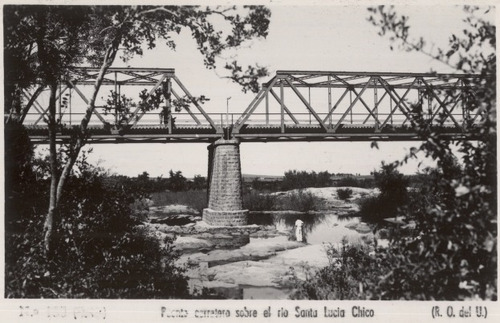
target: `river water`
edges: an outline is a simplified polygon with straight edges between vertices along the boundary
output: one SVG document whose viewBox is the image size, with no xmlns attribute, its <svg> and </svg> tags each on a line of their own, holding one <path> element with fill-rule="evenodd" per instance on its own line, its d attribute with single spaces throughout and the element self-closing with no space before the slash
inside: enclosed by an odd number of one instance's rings
<svg viewBox="0 0 500 323">
<path fill-rule="evenodd" d="M 296 249 L 297 253 L 302 248 L 305 254 L 309 249 L 305 248 L 314 245 L 319 245 L 324 246 L 325 243 L 339 244 L 344 238 L 351 243 L 360 243 L 363 236 L 372 237 L 372 233 L 360 233 L 353 229 L 347 228 L 359 223 L 359 218 L 353 217 L 338 216 L 337 214 L 330 212 L 329 213 L 299 214 L 285 214 L 281 213 L 271 214 L 251 214 L 249 217 L 249 224 L 268 225 L 274 225 L 277 230 L 291 235 L 294 228 L 294 224 L 297 219 L 301 219 L 304 223 L 303 230 L 306 240 L 305 247 Z M 237 299 L 287 299 L 291 291 L 290 289 L 267 286 L 238 285 L 238 288 L 215 288 L 216 291 L 228 298 Z M 279 237 L 267 238 L 250 238 L 249 245 L 262 243 L 265 240 L 278 242 L 281 240 L 288 240 L 287 234 Z M 280 257 L 280 262 L 286 262 L 285 252 L 278 252 L 276 255 L 264 261 L 272 261 L 274 257 Z M 326 252 L 324 253 L 318 253 L 316 257 L 324 257 L 326 260 Z"/>
</svg>

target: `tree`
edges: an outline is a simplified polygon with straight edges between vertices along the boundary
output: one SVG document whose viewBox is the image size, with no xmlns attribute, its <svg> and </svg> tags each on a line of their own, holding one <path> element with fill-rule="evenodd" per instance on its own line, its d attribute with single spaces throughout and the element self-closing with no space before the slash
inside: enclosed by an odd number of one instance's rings
<svg viewBox="0 0 500 323">
<path fill-rule="evenodd" d="M 457 299 L 470 298 L 497 299 L 497 235 L 496 132 L 496 51 L 495 26 L 482 16 L 490 9 L 464 6 L 466 28 L 460 34 L 451 35 L 449 45 L 446 49 L 429 46 L 423 38 L 414 40 L 410 37 L 408 17 L 399 15 L 393 7 L 371 7 L 369 20 L 379 29 L 379 34 L 390 37 L 391 43 L 404 50 L 423 53 L 461 72 L 481 74 L 474 85 L 477 92 L 465 93 L 464 102 L 472 115 L 479 111 L 481 117 L 473 124 L 466 125 L 466 130 L 476 141 L 462 140 L 453 143 L 442 138 L 428 126 L 418 109 L 413 123 L 424 141 L 419 148 L 411 151 L 413 157 L 416 151 L 421 151 L 436 161 L 438 167 L 431 172 L 432 181 L 423 187 L 403 214 L 414 228 L 411 232 L 395 236 L 389 249 L 378 255 L 393 264 L 381 283 L 384 291 L 382 297 L 396 299 L 402 298 L 419 299 Z M 451 148 L 452 143 L 456 145 L 463 157 L 459 163 Z"/>
<path fill-rule="evenodd" d="M 16 64 L 6 71 L 6 93 L 5 109 L 9 116 L 7 122 L 21 122 L 38 94 L 45 87 L 50 88 L 50 99 L 48 105 L 49 146 L 51 171 L 50 201 L 45 223 L 45 249 L 50 254 L 52 234 L 58 218 L 57 209 L 67 179 L 88 137 L 87 127 L 95 108 L 95 103 L 106 71 L 111 67 L 119 52 L 124 60 L 143 53 L 143 45 L 150 49 L 155 47 L 158 39 L 163 39 L 172 50 L 177 46 L 170 35 L 185 29 L 190 30 L 204 59 L 205 66 L 210 69 L 215 68 L 219 56 L 224 50 L 237 47 L 247 40 L 267 36 L 270 13 L 268 9 L 259 6 L 214 8 L 190 6 L 13 6 L 4 7 L 6 62 Z M 57 129 L 60 125 L 56 117 L 56 93 L 59 82 L 70 70 L 73 65 L 89 64 L 100 68 L 97 78 L 84 115 L 79 126 L 75 128 L 73 138 L 68 146 L 62 149 L 64 164 L 61 168 L 58 164 L 56 138 Z M 245 74 L 239 65 L 234 62 L 225 67 L 232 73 L 231 78 L 242 86 L 243 90 L 256 90 L 257 77 L 266 73 L 264 68 L 249 68 Z M 21 108 L 21 90 L 36 87 L 35 94 L 25 106 Z M 211 21 L 215 17 L 222 18 L 223 26 L 217 26 Z"/>
<path fill-rule="evenodd" d="M 207 182 L 206 178 L 200 175 L 195 175 L 193 179 L 193 184 L 192 186 L 194 190 L 202 190 L 207 188 Z"/>
<path fill-rule="evenodd" d="M 183 191 L 187 189 L 187 179 L 183 176 L 181 171 L 177 171 L 175 172 L 171 170 L 169 172 L 169 186 L 170 190 L 177 192 L 179 191 Z"/>
<path fill-rule="evenodd" d="M 31 209 L 31 218 L 20 219 L 19 230 L 6 231 L 5 242 L 5 297 L 28 298 L 188 298 L 187 278 L 184 274 L 184 269 L 174 264 L 179 254 L 173 249 L 172 238 L 159 238 L 146 227 L 136 225 L 141 222 L 141 217 L 130 204 L 142 196 L 140 190 L 130 189 L 119 183 L 111 183 L 106 180 L 107 174 L 101 170 L 88 164 L 85 159 L 86 154 L 82 154 L 75 165 L 75 169 L 68 179 L 67 186 L 59 208 L 64 215 L 54 233 L 53 256 L 49 259 L 44 256 L 43 235 L 43 214 Z M 50 174 L 50 167 L 44 167 L 40 172 L 42 176 L 25 186 L 26 188 L 41 187 L 44 183 L 42 179 Z M 45 197 L 39 193 L 33 199 L 41 203 L 46 201 Z"/>
</svg>

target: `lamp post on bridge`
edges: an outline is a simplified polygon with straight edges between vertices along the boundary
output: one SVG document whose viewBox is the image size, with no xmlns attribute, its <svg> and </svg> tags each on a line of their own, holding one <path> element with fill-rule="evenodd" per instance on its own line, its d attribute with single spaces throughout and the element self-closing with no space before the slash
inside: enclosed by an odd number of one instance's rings
<svg viewBox="0 0 500 323">
<path fill-rule="evenodd" d="M 229 129 L 229 121 L 228 123 L 229 117 L 229 101 L 231 98 L 232 97 L 228 97 L 226 100 L 226 109 L 227 107 L 226 114 L 226 125 Z"/>
</svg>

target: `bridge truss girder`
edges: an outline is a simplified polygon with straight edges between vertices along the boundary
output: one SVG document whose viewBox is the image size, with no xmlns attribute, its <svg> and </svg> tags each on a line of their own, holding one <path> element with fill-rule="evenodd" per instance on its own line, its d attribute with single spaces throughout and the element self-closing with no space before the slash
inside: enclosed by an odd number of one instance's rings
<svg viewBox="0 0 500 323">
<path fill-rule="evenodd" d="M 479 76 L 463 74 L 397 73 L 343 72 L 314 71 L 277 71 L 276 75 L 266 83 L 234 125 L 232 133 L 237 137 L 248 138 L 257 133 L 264 138 L 266 133 L 271 137 L 292 137 L 303 132 L 312 137 L 337 137 L 351 133 L 351 137 L 354 141 L 357 136 L 366 137 L 371 134 L 381 138 L 385 136 L 395 138 L 395 134 L 416 133 L 414 126 L 416 107 L 420 109 L 427 124 L 443 134 L 462 136 L 468 132 L 466 128 L 480 117 L 480 111 L 470 106 L 471 98 L 476 93 Z M 270 122 L 271 101 L 278 107 L 278 122 Z M 308 116 L 309 122 L 300 119 L 301 113 L 296 112 L 299 105 Z M 258 111 L 263 105 L 265 110 L 259 124 L 256 123 Z M 353 113 L 360 119 L 353 122 Z M 317 92 L 311 101 L 311 91 Z M 308 100 L 305 91 L 310 91 Z M 296 103 L 289 104 L 294 98 Z"/>
<path fill-rule="evenodd" d="M 169 120 L 162 123 L 157 117 L 153 123 L 148 125 L 143 119 L 153 116 L 136 107 L 122 129 L 114 129 L 109 125 L 114 121 L 98 107 L 95 111 L 94 123 L 89 124 L 90 137 L 88 142 L 101 143 L 212 142 L 223 136 L 237 138 L 244 142 L 299 141 L 365 141 L 378 140 L 407 141 L 420 139 L 415 127 L 415 105 L 420 108 L 424 119 L 433 130 L 444 137 L 452 139 L 471 139 L 467 128 L 481 119 L 479 109 L 469 106 L 477 90 L 479 75 L 451 74 L 394 73 L 304 71 L 278 71 L 272 79 L 266 83 L 234 124 L 224 126 L 222 120 L 217 125 L 174 73 L 174 69 L 134 68 L 110 68 L 103 82 L 103 91 L 107 87 L 119 92 L 121 88 L 131 86 L 148 86 L 148 96 L 161 87 L 165 95 L 165 106 L 172 112 Z M 73 93 L 85 103 L 88 99 L 83 90 L 92 86 L 98 73 L 97 69 L 87 68 L 75 68 L 70 76 L 62 80 L 57 94 L 59 119 L 63 125 L 66 111 L 62 111 L 61 98 L 68 93 Z M 43 94 L 44 88 L 39 86 L 24 94 L 26 103 L 25 110 L 31 110 L 36 118 L 24 118 L 32 140 L 37 143 L 48 143 L 48 127 L 38 125 L 46 116 L 47 110 L 38 100 Z M 185 101 L 184 112 L 190 122 L 182 126 L 173 123 L 172 100 Z M 72 126 L 71 122 L 62 128 L 56 139 L 61 143 L 69 140 Z M 258 113 L 259 109 L 264 109 L 264 113 Z"/>
<path fill-rule="evenodd" d="M 185 124 L 193 129 L 200 128 L 211 133 L 222 133 L 222 128 L 214 123 L 211 117 L 204 111 L 198 99 L 193 96 L 177 76 L 173 68 L 109 68 L 106 73 L 101 86 L 100 95 L 107 94 L 106 90 L 113 91 L 119 95 L 123 93 L 138 92 L 132 88 L 143 87 L 147 90 L 146 101 L 159 89 L 162 89 L 164 104 L 163 110 L 155 113 L 148 113 L 148 116 L 157 115 L 156 120 L 148 127 L 155 127 L 159 125 L 168 134 L 175 132 L 174 122 L 177 111 L 173 107 L 173 101 L 181 102 L 183 113 L 189 119 Z M 70 128 L 79 124 L 78 118 L 84 114 L 73 112 L 71 106 L 77 100 L 86 107 L 89 102 L 89 95 L 84 91 L 93 88 L 99 72 L 99 68 L 84 67 L 70 68 L 70 74 L 62 78 L 56 95 L 57 101 L 57 118 L 61 127 L 61 138 L 64 138 L 64 132 L 69 132 Z M 135 107 L 123 122 L 118 121 L 119 112 L 109 113 L 109 106 L 106 112 L 103 105 L 97 105 L 92 114 L 93 120 L 89 125 L 90 131 L 102 134 L 103 130 L 110 135 L 117 133 L 123 134 L 138 129 L 149 128 L 138 122 L 147 114 L 140 106 Z M 24 89 L 23 94 L 25 105 L 23 110 L 22 123 L 35 133 L 34 137 L 41 141 L 46 134 L 46 125 L 48 121 L 48 107 L 39 101 L 48 88 L 35 84 L 31 89 Z M 163 120 L 160 114 L 168 110 L 167 116 Z"/>
</svg>

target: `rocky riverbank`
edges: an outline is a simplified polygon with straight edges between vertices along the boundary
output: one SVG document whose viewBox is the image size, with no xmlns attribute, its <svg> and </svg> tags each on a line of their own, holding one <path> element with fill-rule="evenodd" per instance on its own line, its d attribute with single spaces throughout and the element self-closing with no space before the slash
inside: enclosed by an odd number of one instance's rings
<svg viewBox="0 0 500 323">
<path fill-rule="evenodd" d="M 198 211 L 181 205 L 153 206 L 149 207 L 149 220 L 144 225 L 161 238 L 168 237 L 172 239 L 174 248 L 182 254 L 177 263 L 186 266 L 192 291 L 207 288 L 223 293 L 227 297 L 241 298 L 243 289 L 250 287 L 264 290 L 273 294 L 270 298 L 286 297 L 286 289 L 291 287 L 290 282 L 291 277 L 305 278 L 305 270 L 310 267 L 317 268 L 328 265 L 325 249 L 331 245 L 339 244 L 341 237 L 323 239 L 320 234 L 314 239 L 314 233 L 323 230 L 326 234 L 341 235 L 347 234 L 355 241 L 373 241 L 372 228 L 358 219 L 347 216 L 358 210 L 355 200 L 376 193 L 372 190 L 352 188 L 353 194 L 351 198 L 345 201 L 338 199 L 337 190 L 342 188 L 331 187 L 327 188 L 309 188 L 304 190 L 324 200 L 325 210 L 313 212 L 275 211 L 258 212 L 259 217 L 267 217 L 269 221 L 264 224 L 253 224 L 244 226 L 226 227 L 210 226 L 203 222 Z M 291 236 L 291 227 L 296 218 L 303 218 L 312 237 L 311 243 L 296 242 Z M 290 192 L 278 192 L 279 195 L 294 194 Z M 345 220 L 337 220 L 341 215 Z"/>
</svg>

